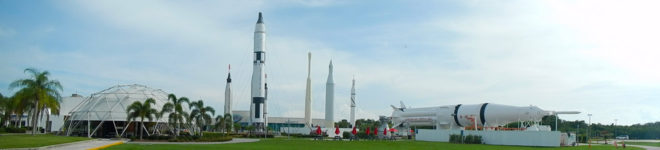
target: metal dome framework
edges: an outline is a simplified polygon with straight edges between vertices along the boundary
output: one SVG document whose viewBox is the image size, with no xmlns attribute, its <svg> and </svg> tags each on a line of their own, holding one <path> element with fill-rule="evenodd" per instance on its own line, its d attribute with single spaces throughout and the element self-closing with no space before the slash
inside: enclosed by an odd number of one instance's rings
<svg viewBox="0 0 660 150">
<path fill-rule="evenodd" d="M 83 133 L 86 131 L 80 131 L 80 129 L 86 128 L 87 137 L 91 137 L 107 122 L 111 122 L 116 137 L 123 137 L 130 124 L 134 121 L 128 121 L 126 108 L 135 102 L 139 102 L 144 103 L 149 98 L 153 98 L 156 103 L 151 107 L 159 111 L 161 110 L 163 105 L 168 102 L 168 93 L 158 89 L 153 89 L 143 85 L 134 84 L 130 85 L 117 85 L 93 94 L 78 105 L 70 112 L 70 116 L 67 120 L 67 128 L 66 132 L 67 136 L 71 135 L 74 130 Z M 151 134 L 158 132 L 160 133 L 159 126 L 162 127 L 168 128 L 166 123 L 168 119 L 169 113 L 165 113 L 161 118 L 154 118 L 155 120 L 149 122 L 156 122 Z M 145 126 L 140 126 L 146 131 L 148 136 L 150 134 Z M 188 111 L 186 106 L 184 111 Z M 81 125 L 85 125 L 87 127 L 81 127 Z"/>
</svg>

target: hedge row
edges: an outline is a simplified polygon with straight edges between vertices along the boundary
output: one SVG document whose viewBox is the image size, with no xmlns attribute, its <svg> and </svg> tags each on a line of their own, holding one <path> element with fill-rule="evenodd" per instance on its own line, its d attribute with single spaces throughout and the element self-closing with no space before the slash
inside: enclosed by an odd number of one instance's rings
<svg viewBox="0 0 660 150">
<path fill-rule="evenodd" d="M 449 142 L 451 143 L 455 143 L 472 144 L 482 144 L 483 142 L 482 137 L 477 135 L 471 135 L 463 136 L 456 134 L 451 134 L 450 137 Z"/>
<path fill-rule="evenodd" d="M 6 127 L 8 128 L 0 128 L 0 133 L 24 133 L 26 132 L 26 128 L 22 127 L 24 128 Z"/>
<path fill-rule="evenodd" d="M 206 132 L 202 135 L 204 136 L 194 135 L 192 136 L 188 134 L 180 134 L 182 135 L 176 137 L 176 140 L 174 136 L 169 136 L 155 135 L 143 137 L 143 139 L 148 140 L 164 141 L 175 142 L 218 142 L 229 141 L 233 139 L 233 137 L 220 133 Z M 136 136 L 135 136 L 131 136 L 130 139 L 132 140 L 136 140 L 140 138 Z"/>
</svg>

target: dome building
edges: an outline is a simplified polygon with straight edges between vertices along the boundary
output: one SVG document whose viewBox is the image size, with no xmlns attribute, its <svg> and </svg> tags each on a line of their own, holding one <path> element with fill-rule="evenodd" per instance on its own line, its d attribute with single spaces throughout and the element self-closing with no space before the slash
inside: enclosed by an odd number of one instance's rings
<svg viewBox="0 0 660 150">
<path fill-rule="evenodd" d="M 144 103 L 149 98 L 153 98 L 156 104 L 151 106 L 160 112 L 164 104 L 168 102 L 168 93 L 162 90 L 150 88 L 143 85 L 134 84 L 132 85 L 117 85 L 93 94 L 89 97 L 85 99 L 72 109 L 64 119 L 63 131 L 68 135 L 94 137 L 127 137 L 131 135 L 137 135 L 138 123 L 134 121 L 128 121 L 126 108 L 135 102 Z M 168 128 L 166 124 L 168 120 L 169 113 L 164 113 L 161 118 L 154 118 L 150 121 L 145 118 L 145 123 L 151 127 L 145 130 L 146 135 L 158 133 Z M 188 106 L 184 106 L 184 111 L 188 112 Z"/>
</svg>

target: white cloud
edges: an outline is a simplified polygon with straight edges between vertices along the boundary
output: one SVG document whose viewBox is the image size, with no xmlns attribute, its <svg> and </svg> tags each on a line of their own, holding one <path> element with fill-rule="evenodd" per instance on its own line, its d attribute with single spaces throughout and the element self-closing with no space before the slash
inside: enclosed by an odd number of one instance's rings
<svg viewBox="0 0 660 150">
<path fill-rule="evenodd" d="M 248 108 L 253 26 L 256 19 L 256 12 L 264 11 L 268 30 L 267 49 L 268 59 L 266 71 L 271 89 L 269 97 L 271 116 L 302 117 L 306 74 L 306 52 L 313 52 L 312 72 L 314 109 L 314 118 L 323 118 L 328 61 L 332 59 L 335 66 L 336 97 L 335 109 L 337 121 L 348 117 L 348 102 L 351 77 L 357 76 L 357 118 L 375 118 L 380 115 L 391 115 L 390 105 L 402 101 L 412 107 L 478 103 L 487 102 L 521 106 L 533 104 L 545 109 L 558 110 L 576 110 L 595 114 L 594 121 L 607 122 L 617 118 L 622 125 L 660 119 L 645 114 L 658 114 L 651 106 L 658 106 L 656 90 L 660 72 L 652 68 L 657 62 L 653 35 L 657 35 L 658 22 L 651 19 L 655 13 L 652 5 L 635 3 L 619 6 L 619 2 L 588 3 L 565 1 L 517 1 L 505 2 L 475 1 L 461 2 L 466 11 L 457 15 L 434 15 L 422 21 L 410 22 L 395 20 L 382 24 L 345 30 L 346 39 L 332 41 L 296 36 L 287 25 L 270 24 L 269 19 L 282 18 L 268 13 L 284 6 L 263 1 L 182 3 L 163 1 L 77 1 L 61 5 L 72 14 L 112 32 L 99 39 L 80 41 L 91 41 L 61 52 L 33 45 L 6 53 L 2 58 L 9 58 L 0 70 L 13 73 L 2 76 L 11 79 L 21 78 L 20 70 L 31 65 L 58 73 L 53 76 L 65 84 L 65 93 L 77 91 L 89 94 L 117 84 L 144 84 L 196 100 L 203 99 L 220 113 L 222 108 L 227 64 L 232 64 L 232 72 L 235 108 L 244 110 Z M 302 7 L 337 6 L 335 1 L 292 1 Z M 365 49 L 339 49 L 337 45 L 345 40 L 359 41 Z M 568 119 L 586 119 L 585 115 L 567 116 Z M 0 38 L 8 32 L 8 28 L 0 28 Z M 626 8 L 619 11 L 609 11 L 613 8 Z M 36 59 L 21 59 L 28 55 Z M 625 103 L 621 101 L 633 101 L 639 103 Z M 632 113 L 624 112 L 634 108 Z"/>
</svg>

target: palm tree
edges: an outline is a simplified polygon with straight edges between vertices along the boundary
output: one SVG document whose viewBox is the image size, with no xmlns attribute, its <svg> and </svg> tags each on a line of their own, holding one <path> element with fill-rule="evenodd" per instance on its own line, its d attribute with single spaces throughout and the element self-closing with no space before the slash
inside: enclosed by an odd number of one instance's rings
<svg viewBox="0 0 660 150">
<path fill-rule="evenodd" d="M 214 128 L 220 130 L 220 132 L 223 132 L 224 128 L 224 126 L 226 123 L 226 118 L 221 115 L 217 115 L 215 119 L 215 121 Z"/>
<path fill-rule="evenodd" d="M 228 133 L 230 132 L 233 126 L 233 119 L 231 114 L 227 113 L 224 116 L 225 123 L 221 124 L 223 125 L 223 129 Z"/>
<path fill-rule="evenodd" d="M 215 119 L 215 123 L 214 128 L 218 129 L 222 132 L 227 132 L 227 133 L 231 132 L 232 126 L 233 126 L 233 122 L 229 113 L 228 113 L 223 116 L 221 115 L 217 115 Z"/>
<path fill-rule="evenodd" d="M 18 128 L 21 127 L 21 123 L 23 118 L 23 114 L 26 112 L 30 112 L 31 109 L 33 105 L 34 99 L 33 101 L 34 97 L 30 94 L 34 92 L 30 89 L 24 88 L 15 93 L 10 99 L 11 103 L 12 103 L 11 107 L 13 107 L 12 113 L 16 115 L 18 119 L 15 123 L 15 125 L 14 126 Z"/>
<path fill-rule="evenodd" d="M 128 106 L 127 111 L 128 121 L 133 120 L 136 118 L 140 118 L 140 122 L 141 126 L 137 127 L 139 128 L 140 136 L 140 140 L 142 140 L 143 133 L 142 129 L 144 128 L 144 118 L 146 118 L 150 121 L 152 121 L 153 117 L 159 112 L 151 107 L 154 103 L 155 105 L 155 101 L 153 98 L 149 98 L 143 103 L 137 101 Z"/>
<path fill-rule="evenodd" d="M 232 124 L 234 132 L 237 133 L 243 128 L 241 127 L 240 123 L 237 122 Z"/>
<path fill-rule="evenodd" d="M 206 125 L 210 124 L 212 120 L 211 116 L 215 115 L 215 111 L 212 107 L 208 106 L 204 106 L 203 100 L 199 100 L 194 102 L 190 103 L 190 108 L 193 108 L 190 114 L 190 118 L 195 120 L 197 125 L 200 129 L 201 130 Z M 203 135 L 200 130 L 200 135 L 204 136 Z M 207 114 L 211 112 L 211 115 Z"/>
<path fill-rule="evenodd" d="M 183 109 L 183 103 L 189 104 L 190 103 L 188 99 L 189 98 L 183 97 L 178 98 L 173 94 L 169 94 L 168 97 L 168 103 L 164 104 L 160 115 L 163 115 L 163 113 L 170 113 L 168 117 L 169 117 L 168 122 L 173 124 L 176 125 L 175 128 L 174 133 L 175 139 L 179 134 L 180 124 L 184 122 L 184 118 L 189 115 Z"/>
<path fill-rule="evenodd" d="M 11 100 L 11 99 L 4 97 L 0 92 L 0 113 L 2 113 L 2 115 L 0 117 L 0 127 L 6 126 L 5 125 L 11 114 L 13 110 L 13 104 Z"/>
<path fill-rule="evenodd" d="M 252 132 L 255 128 L 256 127 L 252 125 L 248 125 L 246 128 L 247 131 L 248 129 L 248 136 L 249 138 Z"/>
<path fill-rule="evenodd" d="M 52 99 L 58 103 L 61 98 L 59 91 L 62 91 L 62 87 L 59 81 L 55 80 L 51 80 L 48 78 L 49 72 L 45 71 L 41 72 L 37 70 L 32 68 L 28 68 L 23 71 L 30 74 L 32 78 L 24 79 L 20 79 L 13 82 L 9 85 L 9 88 L 12 89 L 19 87 L 24 89 L 28 89 L 25 94 L 30 96 L 33 101 L 32 116 L 31 118 L 32 122 L 32 134 L 35 135 L 37 128 L 37 119 L 42 109 L 46 108 L 43 104 Z"/>
</svg>

